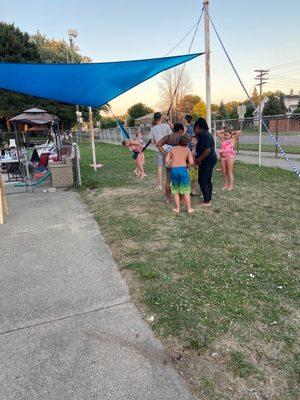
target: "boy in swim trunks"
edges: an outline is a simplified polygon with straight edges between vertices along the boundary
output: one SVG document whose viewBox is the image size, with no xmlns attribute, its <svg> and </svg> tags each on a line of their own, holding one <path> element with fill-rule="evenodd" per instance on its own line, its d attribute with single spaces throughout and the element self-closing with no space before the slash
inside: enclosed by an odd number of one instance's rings
<svg viewBox="0 0 300 400">
<path fill-rule="evenodd" d="M 171 192 L 174 196 L 175 206 L 171 211 L 178 213 L 180 212 L 180 195 L 183 196 L 187 207 L 188 213 L 192 213 L 194 211 L 191 207 L 190 196 L 190 190 L 191 192 L 189 173 L 187 168 L 193 165 L 193 157 L 191 151 L 188 147 L 189 139 L 188 135 L 183 135 L 179 137 L 177 146 L 173 147 L 171 151 L 166 155 L 166 164 L 167 168 L 171 168 Z"/>
</svg>

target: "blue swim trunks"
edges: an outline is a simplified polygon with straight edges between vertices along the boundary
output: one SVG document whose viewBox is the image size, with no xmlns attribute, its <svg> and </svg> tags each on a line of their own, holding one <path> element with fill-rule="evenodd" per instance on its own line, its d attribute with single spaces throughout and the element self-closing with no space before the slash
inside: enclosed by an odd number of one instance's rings
<svg viewBox="0 0 300 400">
<path fill-rule="evenodd" d="M 180 194 L 184 195 L 186 194 L 190 194 L 191 189 L 190 188 L 190 179 L 189 174 L 187 168 L 182 166 L 183 167 L 172 167 L 171 170 L 171 190 L 172 194 Z"/>
</svg>

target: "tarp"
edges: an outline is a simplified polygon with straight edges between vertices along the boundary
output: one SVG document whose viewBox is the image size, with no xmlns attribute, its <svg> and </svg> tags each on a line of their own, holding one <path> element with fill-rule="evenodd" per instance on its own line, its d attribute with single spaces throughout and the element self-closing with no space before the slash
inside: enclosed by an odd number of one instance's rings
<svg viewBox="0 0 300 400">
<path fill-rule="evenodd" d="M 100 107 L 116 97 L 143 82 L 163 71 L 189 61 L 204 53 L 196 53 L 196 54 L 140 60 L 98 63 L 66 64 L 33 64 L 11 63 L 0 63 L 0 88 L 35 96 L 72 104 L 84 105 L 94 107 Z"/>
</svg>

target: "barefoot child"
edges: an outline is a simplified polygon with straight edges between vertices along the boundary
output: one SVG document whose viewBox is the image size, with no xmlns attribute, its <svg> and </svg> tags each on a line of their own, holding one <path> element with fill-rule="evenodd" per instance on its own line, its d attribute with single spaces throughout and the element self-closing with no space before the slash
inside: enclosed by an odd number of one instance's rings
<svg viewBox="0 0 300 400">
<path fill-rule="evenodd" d="M 142 165 L 141 160 L 143 160 L 139 156 L 142 152 L 142 146 L 138 140 L 133 140 L 129 139 L 131 140 L 124 140 L 123 139 L 122 144 L 124 147 L 128 147 L 131 151 L 132 153 L 132 157 L 135 161 L 136 165 L 134 172 L 137 176 L 142 178 L 145 176 L 143 163 Z"/>
<path fill-rule="evenodd" d="M 188 135 L 184 135 L 179 138 L 177 146 L 173 147 L 171 151 L 166 155 L 166 166 L 171 169 L 171 192 L 174 196 L 174 199 L 176 207 L 172 211 L 176 212 L 180 212 L 180 195 L 183 196 L 187 207 L 188 213 L 195 211 L 191 208 L 190 197 L 190 181 L 189 174 L 187 168 L 193 165 L 193 157 L 191 151 L 188 147 L 189 139 Z"/>
<path fill-rule="evenodd" d="M 141 175 L 140 177 L 141 179 L 147 176 L 144 169 L 145 167 L 145 157 L 144 152 L 140 152 L 137 158 L 137 161 L 140 167 Z M 145 142 L 144 144 L 142 133 L 139 128 L 136 136 L 137 140 L 140 144 L 142 148 L 142 150 L 145 146 Z"/>
<path fill-rule="evenodd" d="M 234 177 L 233 176 L 233 170 L 235 154 L 234 147 L 238 138 L 242 131 L 231 131 L 230 127 L 224 126 L 223 130 L 216 132 L 221 144 L 220 151 L 219 149 L 220 161 L 221 169 L 223 177 L 224 183 L 223 190 L 233 190 Z"/>
</svg>

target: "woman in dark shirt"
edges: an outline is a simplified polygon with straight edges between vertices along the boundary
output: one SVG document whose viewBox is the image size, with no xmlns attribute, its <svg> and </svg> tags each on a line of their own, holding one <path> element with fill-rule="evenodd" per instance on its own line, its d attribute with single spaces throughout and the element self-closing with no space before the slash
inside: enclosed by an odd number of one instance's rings
<svg viewBox="0 0 300 400">
<path fill-rule="evenodd" d="M 204 200 L 201 205 L 204 207 L 211 207 L 212 189 L 212 177 L 213 169 L 217 162 L 217 156 L 215 150 L 215 145 L 213 137 L 210 133 L 206 120 L 203 118 L 199 118 L 194 125 L 194 131 L 198 141 L 196 149 L 196 160 L 199 165 L 199 173 L 198 177 L 199 185 L 203 195 Z"/>
</svg>

